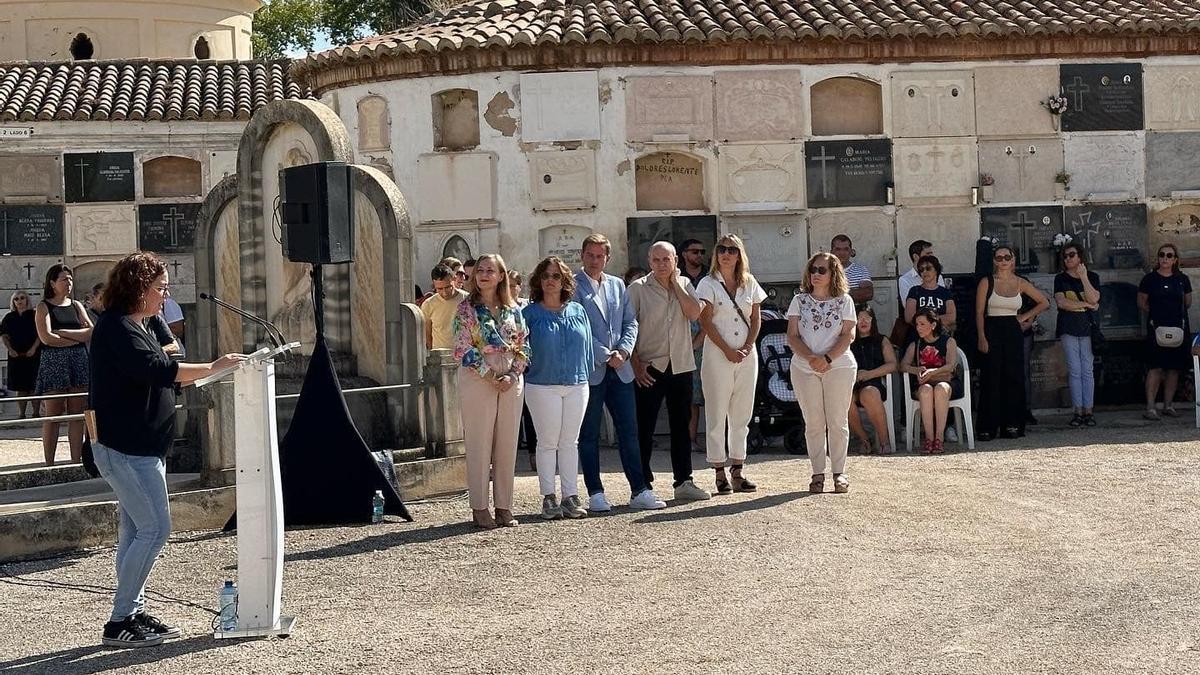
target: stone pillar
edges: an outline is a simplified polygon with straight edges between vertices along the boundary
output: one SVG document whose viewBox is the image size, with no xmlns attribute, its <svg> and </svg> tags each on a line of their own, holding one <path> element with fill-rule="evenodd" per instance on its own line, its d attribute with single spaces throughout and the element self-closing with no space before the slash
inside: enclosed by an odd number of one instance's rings
<svg viewBox="0 0 1200 675">
<path fill-rule="evenodd" d="M 417 304 L 403 303 L 399 305 L 399 320 L 386 322 L 385 331 L 399 331 L 397 336 L 388 336 L 387 343 L 399 345 L 398 362 L 398 378 L 393 383 L 404 383 L 414 385 L 408 389 L 398 390 L 390 396 L 396 428 L 396 438 L 400 448 L 417 447 L 425 444 L 422 440 L 422 426 L 421 383 L 426 360 L 424 316 Z"/>
<path fill-rule="evenodd" d="M 202 478 L 205 484 L 214 487 L 235 484 L 235 446 L 233 421 L 235 413 L 235 403 L 232 383 L 227 381 L 210 384 L 202 388 L 191 386 L 184 388 L 183 404 L 189 409 L 187 426 L 188 434 L 199 446 L 202 458 Z"/>
<path fill-rule="evenodd" d="M 429 457 L 451 457 L 464 455 L 462 417 L 456 382 L 458 364 L 450 350 L 435 349 L 430 351 L 426 362 L 423 393 L 425 416 L 425 436 Z"/>
</svg>

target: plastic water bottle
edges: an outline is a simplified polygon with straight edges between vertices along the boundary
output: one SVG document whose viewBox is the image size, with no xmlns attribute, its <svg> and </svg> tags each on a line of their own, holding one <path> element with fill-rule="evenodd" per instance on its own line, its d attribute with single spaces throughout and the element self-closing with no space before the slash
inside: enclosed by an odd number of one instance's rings
<svg viewBox="0 0 1200 675">
<path fill-rule="evenodd" d="M 374 495 L 373 500 L 372 523 L 381 523 L 383 520 L 385 504 L 385 500 L 381 490 L 377 490 Z"/>
<path fill-rule="evenodd" d="M 220 609 L 219 616 L 220 628 L 222 632 L 229 632 L 237 629 L 237 610 L 238 592 L 235 583 L 231 580 L 225 580 L 223 587 L 220 590 L 218 606 Z"/>
</svg>

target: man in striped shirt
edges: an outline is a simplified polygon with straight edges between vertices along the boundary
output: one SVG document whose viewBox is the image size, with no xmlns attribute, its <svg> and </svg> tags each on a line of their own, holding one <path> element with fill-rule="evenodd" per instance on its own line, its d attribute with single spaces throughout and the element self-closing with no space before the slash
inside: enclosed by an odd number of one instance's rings
<svg viewBox="0 0 1200 675">
<path fill-rule="evenodd" d="M 871 301 L 874 295 L 872 278 L 869 269 L 857 262 L 851 262 L 851 259 L 855 254 L 850 237 L 844 234 L 838 234 L 831 241 L 831 252 L 838 257 L 844 269 L 848 282 L 850 294 L 855 304 L 861 304 Z"/>
</svg>

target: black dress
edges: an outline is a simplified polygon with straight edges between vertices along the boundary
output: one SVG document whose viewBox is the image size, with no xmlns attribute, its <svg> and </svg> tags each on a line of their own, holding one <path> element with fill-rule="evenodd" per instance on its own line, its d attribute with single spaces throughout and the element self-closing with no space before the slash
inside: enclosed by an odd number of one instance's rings
<svg viewBox="0 0 1200 675">
<path fill-rule="evenodd" d="M 882 345 L 886 337 L 882 335 L 864 336 L 853 341 L 850 346 L 851 351 L 857 363 L 858 371 L 869 371 L 881 367 L 886 363 Z M 856 394 L 865 386 L 875 387 L 880 392 L 881 400 L 886 401 L 887 391 L 881 376 L 864 381 L 855 383 L 853 390 Z"/>
<path fill-rule="evenodd" d="M 943 333 L 932 342 L 928 342 L 919 339 L 915 344 L 913 362 L 909 365 L 916 365 L 928 368 L 940 368 L 945 366 L 948 360 L 950 335 Z M 960 368 L 956 368 L 950 380 L 945 381 L 951 386 L 951 399 L 961 398 L 964 392 L 963 381 Z M 910 374 L 910 395 L 913 400 L 917 400 L 919 385 L 917 376 Z"/>
<path fill-rule="evenodd" d="M 23 313 L 9 312 L 0 322 L 0 335 L 7 335 L 14 351 L 21 353 L 27 352 L 37 343 L 38 338 L 35 321 L 35 310 L 29 309 Z M 35 353 L 33 357 L 10 356 L 8 360 L 7 387 L 10 391 L 23 392 L 31 392 L 34 388 L 38 370 L 39 354 Z"/>
<path fill-rule="evenodd" d="M 1184 306 L 1185 295 L 1193 291 L 1189 277 L 1179 271 L 1168 277 L 1153 271 L 1143 276 L 1138 290 L 1148 296 L 1149 312 L 1145 357 L 1147 368 L 1154 369 L 1187 370 L 1191 368 L 1190 342 L 1188 338 L 1190 331 L 1189 321 Z M 1178 347 L 1169 348 L 1159 346 L 1155 338 L 1156 326 L 1183 327 L 1184 339 Z"/>
<path fill-rule="evenodd" d="M 89 360 L 87 348 L 83 343 L 77 343 L 70 346 L 62 347 L 42 346 L 37 379 L 35 385 L 35 394 L 81 388 L 87 388 L 89 384 Z M 53 305 L 43 300 L 47 307 L 52 330 L 75 329 L 84 328 L 75 302 L 62 306 Z"/>
</svg>

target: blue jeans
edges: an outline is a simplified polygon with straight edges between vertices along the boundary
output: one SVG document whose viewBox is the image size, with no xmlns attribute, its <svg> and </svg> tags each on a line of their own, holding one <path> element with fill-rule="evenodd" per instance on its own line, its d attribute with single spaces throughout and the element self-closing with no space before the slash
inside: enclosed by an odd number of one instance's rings
<svg viewBox="0 0 1200 675">
<path fill-rule="evenodd" d="M 1072 404 L 1077 409 L 1092 409 L 1094 401 L 1094 374 L 1093 370 L 1094 360 L 1090 335 L 1082 337 L 1063 334 L 1060 339 L 1066 358 L 1067 363 Z"/>
<path fill-rule="evenodd" d="M 615 371 L 607 366 L 603 366 L 607 371 L 601 383 L 590 387 L 588 401 L 581 427 L 578 443 L 580 462 L 588 494 L 592 495 L 604 491 L 600 473 L 599 442 L 600 429 L 603 418 L 603 407 L 607 406 L 613 420 L 620 459 L 633 497 L 647 488 L 641 465 L 641 457 L 636 422 L 636 409 L 634 383 L 622 383 Z"/>
<path fill-rule="evenodd" d="M 116 557 L 117 584 L 111 621 L 121 621 L 143 609 L 145 585 L 156 558 L 168 539 L 171 528 L 164 460 L 160 457 L 128 455 L 107 447 L 93 440 L 92 447 L 97 468 L 116 494 L 119 506 L 119 536 Z"/>
</svg>

